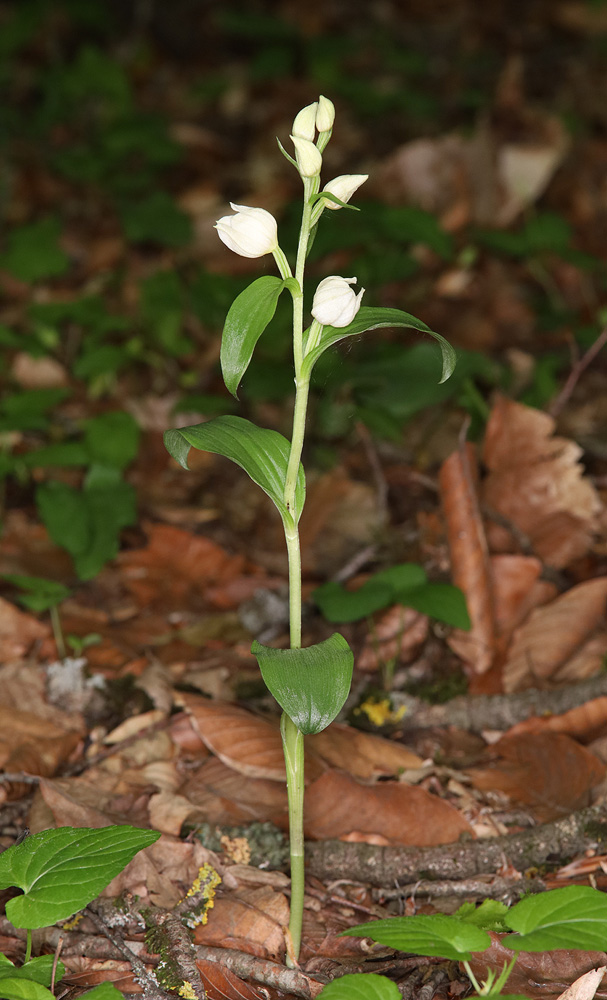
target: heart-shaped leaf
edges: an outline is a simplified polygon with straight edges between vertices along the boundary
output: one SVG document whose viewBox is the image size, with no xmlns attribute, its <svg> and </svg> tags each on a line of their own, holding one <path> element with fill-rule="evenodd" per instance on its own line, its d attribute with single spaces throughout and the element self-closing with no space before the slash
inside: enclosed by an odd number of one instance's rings
<svg viewBox="0 0 607 1000">
<path fill-rule="evenodd" d="M 285 282 L 276 276 L 266 275 L 255 280 L 236 297 L 227 314 L 222 337 L 220 359 L 225 385 L 233 396 L 237 397 L 238 386 L 249 364 L 257 342 L 274 315 L 278 299 L 285 286 Z"/>
<path fill-rule="evenodd" d="M 43 986 L 50 987 L 52 981 L 55 959 L 53 955 L 45 955 L 33 958 L 20 967 L 15 967 L 11 961 L 4 955 L 0 955 L 0 981 L 1 979 L 0 990 L 3 990 L 3 983 L 6 978 L 31 980 Z M 60 980 L 65 972 L 65 966 L 59 960 L 56 965 L 55 974 L 56 979 Z"/>
<path fill-rule="evenodd" d="M 344 704 L 350 689 L 353 667 L 353 654 L 344 638 L 338 632 L 325 641 L 306 648 L 281 650 L 264 646 L 254 640 L 251 649 L 258 661 L 264 682 L 281 707 L 303 734 L 312 734 L 321 732 L 334 720 Z"/>
<path fill-rule="evenodd" d="M 289 441 L 276 431 L 260 428 L 243 418 L 231 415 L 225 415 L 201 424 L 164 432 L 164 440 L 167 451 L 187 470 L 187 460 L 190 447 L 227 457 L 243 468 L 254 482 L 262 488 L 273 501 L 285 523 L 297 523 L 305 500 L 305 480 L 303 468 L 300 463 L 295 496 L 297 511 L 288 511 L 284 499 L 284 489 L 290 448 Z"/>
<path fill-rule="evenodd" d="M 491 945 L 490 935 L 481 928 L 462 921 L 456 917 L 440 914 L 409 917 L 398 917 L 383 919 L 362 924 L 344 931 L 343 935 L 367 937 L 384 945 L 399 950 L 425 956 L 439 957 L 456 961 L 470 961 L 472 951 L 483 951 Z"/>
<path fill-rule="evenodd" d="M 607 924 L 607 897 L 605 893 L 587 886 L 569 886 L 526 897 L 509 910 L 505 919 L 508 926 L 518 933 L 504 937 L 503 944 L 514 951 L 527 951 L 531 952 L 560 949 L 604 950 Z"/>
<path fill-rule="evenodd" d="M 7 901 L 6 914 L 15 927 L 32 929 L 54 924 L 58 920 L 68 918 L 92 901 L 138 852 L 154 843 L 160 835 L 157 831 L 139 829 L 128 826 L 111 826 L 98 829 L 64 827 L 45 831 L 28 837 L 21 843 L 7 849 L 0 857 L 0 889 L 18 885 L 25 894 Z"/>
<path fill-rule="evenodd" d="M 52 992 L 48 989 L 32 979 L 22 979 L 15 976 L 1 979 L 2 1000 L 56 1000 Z M 111 1000 L 108 996 L 107 1000 Z"/>
<path fill-rule="evenodd" d="M 319 1000 L 400 1000 L 401 994 L 395 983 L 386 977 L 372 973 L 347 974 L 330 982 L 324 987 L 319 995 Z"/>
<path fill-rule="evenodd" d="M 438 341 L 442 354 L 442 372 L 440 382 L 446 381 L 452 373 L 456 363 L 456 355 L 454 350 L 445 338 L 433 331 L 422 321 L 402 310 L 391 308 L 361 307 L 352 323 L 342 328 L 327 326 L 323 328 L 320 343 L 303 358 L 302 375 L 309 376 L 315 363 L 325 350 L 346 337 L 355 336 L 374 329 L 388 327 L 400 327 L 411 328 L 431 336 Z"/>
<path fill-rule="evenodd" d="M 450 584 L 428 583 L 418 587 L 404 590 L 398 593 L 397 600 L 405 606 L 412 608 L 437 620 L 463 630 L 470 630 L 471 624 L 464 594 L 460 589 Z"/>
</svg>

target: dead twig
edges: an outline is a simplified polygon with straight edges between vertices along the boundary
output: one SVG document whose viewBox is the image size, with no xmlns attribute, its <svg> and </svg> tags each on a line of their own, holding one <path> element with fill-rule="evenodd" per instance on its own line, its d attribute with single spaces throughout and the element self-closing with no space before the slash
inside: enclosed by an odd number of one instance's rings
<svg viewBox="0 0 607 1000">
<path fill-rule="evenodd" d="M 131 965 L 135 979 L 142 988 L 144 1000 L 171 1000 L 173 995 L 161 989 L 154 973 L 148 971 L 145 965 L 123 940 L 121 936 L 107 925 L 105 921 L 96 913 L 96 904 L 93 902 L 87 906 L 85 912 L 98 930 L 102 932 L 119 952 Z"/>
<path fill-rule="evenodd" d="M 591 346 L 573 365 L 564 386 L 548 408 L 548 413 L 555 418 L 559 415 L 571 396 L 575 387 L 581 376 L 607 342 L 607 327 L 605 327 L 594 343 Z"/>
<path fill-rule="evenodd" d="M 277 963 L 235 950 L 198 945 L 196 951 L 198 957 L 222 965 L 243 979 L 250 979 L 261 984 L 292 994 L 305 1000 L 309 1000 L 317 994 L 324 983 L 315 980 L 296 969 L 290 969 Z"/>
</svg>

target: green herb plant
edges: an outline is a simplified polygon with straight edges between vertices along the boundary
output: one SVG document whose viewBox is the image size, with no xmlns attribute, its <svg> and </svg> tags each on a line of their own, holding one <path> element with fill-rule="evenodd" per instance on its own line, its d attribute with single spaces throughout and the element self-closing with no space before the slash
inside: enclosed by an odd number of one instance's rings
<svg viewBox="0 0 607 1000">
<path fill-rule="evenodd" d="M 381 919 L 349 928 L 343 935 L 366 937 L 385 946 L 405 952 L 459 962 L 463 965 L 477 996 L 510 1000 L 527 1000 L 524 996 L 500 993 L 516 962 L 516 953 L 576 949 L 601 952 L 605 949 L 607 918 L 607 894 L 591 887 L 575 885 L 527 896 L 510 908 L 498 900 L 485 900 L 478 908 L 472 903 L 464 903 L 454 915 L 437 914 Z M 399 1000 L 400 992 L 394 982 L 383 976 L 363 973 L 346 975 L 331 982 L 320 993 L 321 1000 Z M 473 953 L 482 953 L 492 945 L 489 931 L 505 934 L 500 943 L 514 953 L 499 974 L 489 968 L 485 979 L 479 984 L 470 964 Z"/>
<path fill-rule="evenodd" d="M 250 259 L 272 254 L 281 277 L 263 274 L 239 294 L 228 311 L 221 343 L 221 365 L 225 385 L 235 397 L 259 339 L 274 316 L 279 297 L 286 289 L 292 298 L 295 399 L 291 441 L 274 430 L 260 428 L 240 416 L 223 415 L 204 423 L 165 432 L 165 443 L 169 452 L 186 470 L 190 447 L 225 456 L 237 464 L 268 494 L 282 518 L 289 566 L 290 649 L 268 648 L 255 641 L 252 647 L 266 685 L 282 708 L 281 729 L 285 759 L 289 807 L 291 874 L 291 901 L 289 963 L 296 963 L 300 948 L 304 890 L 303 796 L 304 792 L 304 734 L 319 733 L 333 721 L 343 706 L 351 684 L 353 655 L 345 639 L 338 632 L 319 644 L 302 648 L 301 609 L 301 562 L 298 526 L 305 500 L 305 477 L 301 463 L 310 380 L 314 365 L 325 351 L 341 340 L 381 327 L 409 327 L 437 339 L 442 352 L 442 380 L 448 378 L 455 365 L 455 353 L 448 343 L 414 316 L 397 309 L 360 306 L 364 288 L 356 294 L 351 286 L 357 279 L 331 275 L 320 282 L 314 294 L 309 325 L 304 325 L 304 277 L 307 255 L 324 212 L 350 208 L 348 202 L 367 175 L 339 175 L 320 189 L 322 154 L 331 137 L 335 114 L 332 102 L 323 97 L 301 110 L 293 122 L 294 158 L 278 143 L 282 153 L 297 171 L 303 183 L 303 208 L 294 271 L 279 243 L 276 219 L 264 209 L 232 204 L 234 215 L 221 218 L 216 225 L 220 238 L 233 251 Z"/>
<path fill-rule="evenodd" d="M 6 902 L 6 915 L 14 926 L 27 930 L 27 943 L 24 963 L 18 968 L 4 955 L 0 954 L 0 994 L 4 1000 L 55 1000 L 50 988 L 64 975 L 65 967 L 50 954 L 32 958 L 32 931 L 69 918 L 93 901 L 114 877 L 118 875 L 139 851 L 153 844 L 160 836 L 159 832 L 126 826 L 110 826 L 98 829 L 65 827 L 48 830 L 27 837 L 21 843 L 11 846 L 0 855 L 0 890 L 18 886 L 24 892 Z M 111 983 L 104 983 L 82 995 L 89 1000 L 121 1000 L 122 995 Z"/>
</svg>

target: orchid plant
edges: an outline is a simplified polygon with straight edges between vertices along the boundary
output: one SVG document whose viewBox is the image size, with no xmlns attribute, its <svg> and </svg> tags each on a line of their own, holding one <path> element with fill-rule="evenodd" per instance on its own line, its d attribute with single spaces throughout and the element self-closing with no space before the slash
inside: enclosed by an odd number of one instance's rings
<svg viewBox="0 0 607 1000">
<path fill-rule="evenodd" d="M 408 327 L 436 338 L 442 351 L 442 380 L 446 380 L 453 370 L 456 355 L 447 341 L 409 313 L 393 308 L 362 307 L 364 289 L 354 290 L 357 278 L 332 275 L 319 282 L 313 297 L 310 322 L 304 326 L 304 279 L 307 254 L 324 211 L 344 209 L 368 175 L 339 175 L 320 189 L 323 152 L 331 137 L 335 114 L 333 103 L 323 96 L 297 113 L 292 130 L 294 158 L 279 144 L 280 150 L 297 171 L 303 183 L 303 210 L 294 272 L 280 246 L 276 219 L 266 209 L 232 204 L 234 214 L 220 218 L 215 227 L 222 242 L 241 257 L 257 258 L 272 254 L 281 277 L 267 274 L 257 278 L 236 298 L 228 312 L 222 336 L 220 357 L 224 383 L 235 398 L 257 343 L 273 317 L 279 297 L 286 290 L 292 298 L 295 399 L 291 441 L 274 430 L 261 428 L 236 415 L 222 416 L 200 424 L 166 431 L 165 443 L 169 452 L 186 470 L 190 447 L 227 457 L 237 464 L 268 494 L 281 516 L 286 541 L 289 575 L 290 649 L 269 648 L 255 641 L 252 648 L 267 687 L 282 709 L 281 730 L 286 768 L 289 809 L 291 867 L 291 899 L 289 963 L 296 964 L 300 948 L 304 893 L 304 847 L 303 824 L 304 775 L 304 735 L 321 732 L 337 717 L 349 693 L 354 657 L 344 637 L 337 633 L 320 643 L 302 648 L 301 605 L 301 562 L 298 526 L 305 500 L 305 477 L 301 462 L 311 373 L 320 355 L 339 341 L 379 327 Z"/>
</svg>

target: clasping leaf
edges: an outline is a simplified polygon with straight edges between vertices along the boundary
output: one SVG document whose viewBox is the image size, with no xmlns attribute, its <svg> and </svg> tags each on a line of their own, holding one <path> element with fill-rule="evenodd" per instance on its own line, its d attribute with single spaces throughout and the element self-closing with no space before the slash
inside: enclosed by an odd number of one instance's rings
<svg viewBox="0 0 607 1000">
<path fill-rule="evenodd" d="M 236 463 L 264 490 L 274 503 L 286 525 L 296 524 L 299 520 L 305 499 L 305 480 L 303 467 L 300 463 L 295 495 L 296 511 L 289 511 L 284 500 L 284 489 L 290 449 L 289 442 L 279 432 L 260 428 L 244 418 L 232 415 L 225 415 L 204 423 L 165 432 L 164 441 L 167 451 L 187 470 L 187 460 L 190 447 L 224 456 Z"/>
<path fill-rule="evenodd" d="M 231 394 L 236 397 L 239 384 L 250 363 L 257 342 L 275 314 L 278 299 L 285 286 L 285 281 L 275 276 L 266 275 L 257 279 L 239 294 L 228 311 L 223 331 L 220 357 L 223 376 L 225 384 Z"/>
<path fill-rule="evenodd" d="M 425 323 L 408 313 L 399 309 L 379 307 L 363 307 L 359 310 L 354 320 L 347 326 L 340 328 L 325 326 L 319 344 L 306 355 L 302 367 L 302 375 L 307 376 L 311 374 L 314 365 L 323 352 L 336 343 L 347 337 L 359 335 L 373 329 L 389 327 L 400 327 L 411 328 L 431 336 L 438 342 L 442 353 L 442 372 L 440 382 L 446 381 L 453 372 L 456 362 L 455 351 L 445 338 L 430 329 Z"/>
<path fill-rule="evenodd" d="M 296 649 L 277 649 L 264 646 L 254 640 L 251 649 L 258 661 L 264 682 L 280 706 L 303 734 L 313 734 L 321 732 L 335 719 L 343 706 L 350 690 L 353 667 L 353 654 L 344 638 L 338 633 L 334 633 L 329 639 L 309 647 Z"/>
</svg>

